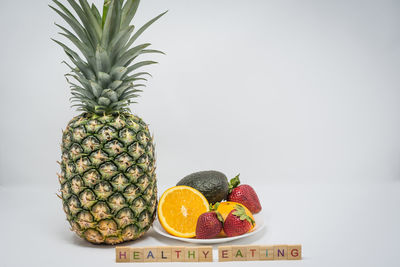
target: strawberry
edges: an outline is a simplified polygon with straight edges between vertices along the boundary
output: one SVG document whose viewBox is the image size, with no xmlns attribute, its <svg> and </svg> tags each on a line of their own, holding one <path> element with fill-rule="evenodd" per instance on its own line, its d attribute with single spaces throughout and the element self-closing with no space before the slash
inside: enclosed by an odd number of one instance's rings
<svg viewBox="0 0 400 267">
<path fill-rule="evenodd" d="M 248 208 L 253 214 L 256 213 L 260 212 L 262 208 L 258 197 L 255 191 L 251 186 L 246 184 L 240 185 L 239 175 L 236 176 L 236 177 L 230 180 L 229 190 L 229 194 L 228 195 L 227 200 L 230 201 L 236 202 L 242 204 Z"/>
<path fill-rule="evenodd" d="M 229 213 L 225 220 L 223 227 L 223 229 L 226 235 L 230 237 L 241 235 L 248 232 L 251 228 L 252 225 L 254 225 L 254 220 L 246 214 L 245 210 L 242 206 L 236 205 L 234 209 Z"/>
<path fill-rule="evenodd" d="M 207 239 L 212 238 L 219 234 L 221 231 L 223 227 L 223 219 L 221 215 L 217 212 L 213 211 L 209 211 L 211 212 L 207 212 L 200 215 L 197 221 L 196 228 L 196 238 L 201 239 Z"/>
</svg>

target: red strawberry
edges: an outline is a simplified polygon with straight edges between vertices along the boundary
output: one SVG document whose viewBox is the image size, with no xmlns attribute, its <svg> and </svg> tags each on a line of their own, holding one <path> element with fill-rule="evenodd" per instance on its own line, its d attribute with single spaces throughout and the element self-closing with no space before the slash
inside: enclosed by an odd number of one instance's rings
<svg viewBox="0 0 400 267">
<path fill-rule="evenodd" d="M 226 235 L 230 237 L 241 235 L 248 232 L 251 228 L 252 225 L 254 225 L 254 220 L 246 214 L 245 210 L 242 206 L 236 205 L 234 209 L 229 213 L 225 220 L 223 227 L 223 229 Z"/>
<path fill-rule="evenodd" d="M 256 213 L 260 212 L 262 208 L 258 197 L 254 189 L 249 185 L 244 184 L 239 186 L 240 182 L 238 174 L 236 177 L 230 180 L 230 183 L 229 188 L 230 186 L 228 197 L 227 196 L 228 201 L 231 201 L 236 202 L 242 204 L 248 208 L 253 214 Z"/>
<path fill-rule="evenodd" d="M 223 225 L 223 219 L 221 215 L 217 212 L 213 211 L 209 212 L 207 212 L 200 215 L 197 221 L 196 228 L 196 238 L 201 239 L 207 239 L 212 238 L 219 234 L 221 232 Z"/>
</svg>

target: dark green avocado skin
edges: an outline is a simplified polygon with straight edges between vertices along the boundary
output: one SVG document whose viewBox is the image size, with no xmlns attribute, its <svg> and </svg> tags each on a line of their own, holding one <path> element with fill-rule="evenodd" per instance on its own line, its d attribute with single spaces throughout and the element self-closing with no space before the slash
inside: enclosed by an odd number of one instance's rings
<svg viewBox="0 0 400 267">
<path fill-rule="evenodd" d="M 177 186 L 184 185 L 192 187 L 200 191 L 206 198 L 210 204 L 215 204 L 213 203 L 219 202 L 226 199 L 228 194 L 229 187 L 228 180 L 225 174 L 218 171 L 210 170 L 208 171 L 204 171 L 196 172 L 186 176 L 180 180 L 177 184 Z"/>
</svg>

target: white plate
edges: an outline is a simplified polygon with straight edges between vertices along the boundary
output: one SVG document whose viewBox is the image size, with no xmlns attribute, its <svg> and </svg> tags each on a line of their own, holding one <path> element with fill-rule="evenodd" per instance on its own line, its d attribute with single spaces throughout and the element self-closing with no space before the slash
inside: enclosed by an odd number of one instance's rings
<svg viewBox="0 0 400 267">
<path fill-rule="evenodd" d="M 165 231 L 163 227 L 162 227 L 157 219 L 154 221 L 153 226 L 154 230 L 161 235 L 162 235 L 169 238 L 178 240 L 191 243 L 213 244 L 218 243 L 222 243 L 248 237 L 253 235 L 260 231 L 264 226 L 264 221 L 262 216 L 259 212 L 258 214 L 253 215 L 256 222 L 256 226 L 252 229 L 252 231 L 245 234 L 233 237 L 222 237 L 210 239 L 185 238 L 174 236 Z"/>
</svg>

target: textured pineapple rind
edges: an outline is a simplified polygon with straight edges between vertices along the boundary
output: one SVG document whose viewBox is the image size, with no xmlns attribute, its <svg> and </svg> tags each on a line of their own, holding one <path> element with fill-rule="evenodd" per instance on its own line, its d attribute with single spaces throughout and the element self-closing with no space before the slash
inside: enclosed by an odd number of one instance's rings
<svg viewBox="0 0 400 267">
<path fill-rule="evenodd" d="M 97 115 L 89 113 L 83 113 L 69 122 L 62 136 L 62 144 L 61 173 L 59 177 L 63 207 L 72 230 L 81 237 L 93 243 L 115 244 L 136 239 L 142 236 L 150 227 L 155 218 L 157 201 L 157 189 L 155 169 L 155 157 L 153 139 L 146 124 L 138 117 L 128 113 L 109 115 Z"/>
</svg>

